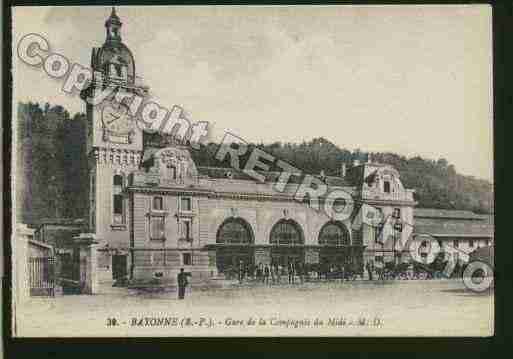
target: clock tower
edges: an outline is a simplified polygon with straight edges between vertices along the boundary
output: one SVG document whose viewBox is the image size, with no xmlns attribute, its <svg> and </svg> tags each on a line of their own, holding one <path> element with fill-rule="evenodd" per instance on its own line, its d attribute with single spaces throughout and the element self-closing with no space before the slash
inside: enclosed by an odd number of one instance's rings
<svg viewBox="0 0 513 359">
<path fill-rule="evenodd" d="M 91 60 L 91 67 L 93 74 L 90 86 L 80 94 L 86 105 L 87 129 L 87 147 L 89 170 L 89 223 L 90 231 L 96 233 L 97 237 L 108 244 L 109 248 L 115 248 L 122 251 L 129 247 L 128 218 L 128 200 L 123 189 L 127 184 L 129 174 L 138 169 L 143 149 L 143 134 L 136 124 L 136 120 L 129 108 L 132 99 L 136 96 L 145 97 L 148 91 L 136 75 L 134 58 L 131 51 L 123 42 L 121 36 L 122 23 L 113 7 L 112 11 L 105 23 L 106 39 L 101 47 L 92 49 Z"/>
</svg>

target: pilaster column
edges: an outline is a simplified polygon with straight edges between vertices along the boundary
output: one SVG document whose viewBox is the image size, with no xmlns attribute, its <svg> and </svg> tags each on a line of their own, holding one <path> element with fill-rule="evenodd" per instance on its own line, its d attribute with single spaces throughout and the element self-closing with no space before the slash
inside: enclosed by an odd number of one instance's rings
<svg viewBox="0 0 513 359">
<path fill-rule="evenodd" d="M 98 243 L 96 240 L 95 234 L 91 233 L 81 233 L 80 235 L 73 238 L 76 246 L 78 247 L 80 256 L 80 287 L 82 290 L 82 294 L 94 294 L 98 293 L 98 277 L 97 268 L 98 262 L 97 255 Z"/>
</svg>

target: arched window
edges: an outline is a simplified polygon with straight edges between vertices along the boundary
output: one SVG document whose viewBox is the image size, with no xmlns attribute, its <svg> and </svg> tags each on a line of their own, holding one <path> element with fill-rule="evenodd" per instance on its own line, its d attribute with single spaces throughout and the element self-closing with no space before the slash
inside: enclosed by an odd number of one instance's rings
<svg viewBox="0 0 513 359">
<path fill-rule="evenodd" d="M 342 246 L 349 245 L 350 243 L 349 233 L 345 225 L 337 221 L 332 221 L 334 222 L 329 222 L 323 226 L 320 232 L 319 237 L 319 244 L 324 245 L 331 245 Z"/>
<path fill-rule="evenodd" d="M 216 243 L 231 244 L 248 244 L 253 242 L 253 234 L 250 225 L 244 220 L 240 218 L 230 218 L 223 223 L 218 230 L 216 239 Z"/>
<path fill-rule="evenodd" d="M 304 243 L 302 231 L 299 225 L 295 221 L 282 219 L 274 225 L 271 231 L 270 238 L 270 244 L 300 244 Z"/>
</svg>

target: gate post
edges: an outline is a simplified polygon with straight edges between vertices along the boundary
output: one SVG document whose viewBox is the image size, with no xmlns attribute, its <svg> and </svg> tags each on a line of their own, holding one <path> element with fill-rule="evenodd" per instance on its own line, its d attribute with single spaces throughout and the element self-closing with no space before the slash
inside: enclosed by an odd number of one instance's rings
<svg viewBox="0 0 513 359">
<path fill-rule="evenodd" d="M 33 230 L 28 228 L 26 224 L 18 224 L 12 244 L 13 256 L 12 254 L 13 272 L 12 282 L 15 289 L 13 292 L 13 300 L 19 303 L 28 299 L 30 295 L 28 266 L 29 259 L 28 244 L 30 237 L 34 234 Z"/>
<path fill-rule="evenodd" d="M 80 286 L 82 294 L 95 294 L 98 292 L 97 253 L 97 246 L 98 242 L 96 240 L 95 234 L 91 233 L 81 233 L 79 236 L 73 237 L 75 245 L 78 247 L 80 260 Z"/>
</svg>

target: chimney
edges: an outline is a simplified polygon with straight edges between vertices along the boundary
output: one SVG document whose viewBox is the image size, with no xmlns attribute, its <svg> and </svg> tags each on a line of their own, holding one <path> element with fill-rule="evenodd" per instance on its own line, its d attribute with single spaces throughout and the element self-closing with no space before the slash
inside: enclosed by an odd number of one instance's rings
<svg viewBox="0 0 513 359">
<path fill-rule="evenodd" d="M 344 162 L 341 166 L 340 173 L 340 177 L 344 178 L 346 175 L 346 165 Z"/>
</svg>

